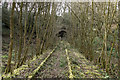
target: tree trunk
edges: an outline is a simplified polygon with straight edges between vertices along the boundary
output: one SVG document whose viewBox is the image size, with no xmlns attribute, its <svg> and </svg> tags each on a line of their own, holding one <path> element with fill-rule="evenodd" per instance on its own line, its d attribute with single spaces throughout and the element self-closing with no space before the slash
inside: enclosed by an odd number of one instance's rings
<svg viewBox="0 0 120 80">
<path fill-rule="evenodd" d="M 119 58 L 118 63 L 118 75 L 120 79 L 120 14 L 119 15 L 118 20 L 119 18 L 118 25 L 118 54 Z M 118 13 L 120 13 L 120 5 L 120 0 L 118 4 L 119 9 Z"/>
<path fill-rule="evenodd" d="M 10 19 L 10 38 L 9 51 L 8 60 L 6 69 L 5 73 L 7 73 L 11 71 L 11 61 L 12 57 L 13 43 L 13 30 L 14 26 L 13 28 L 14 24 L 13 19 L 14 14 L 15 2 L 13 2 L 12 7 L 12 9 Z"/>
<path fill-rule="evenodd" d="M 38 25 L 37 20 L 37 18 L 40 12 L 41 6 L 38 6 L 38 10 L 35 21 L 36 33 L 36 54 L 39 54 L 39 46 L 40 42 L 39 33 L 39 29 L 37 25 Z M 41 5 L 40 3 L 39 5 Z M 39 25 L 39 27 L 40 27 L 40 26 Z"/>
<path fill-rule="evenodd" d="M 25 19 L 24 32 L 24 49 L 26 46 L 26 39 L 27 27 L 27 8 L 28 10 L 27 6 L 27 2 L 26 1 L 25 12 Z"/>
<path fill-rule="evenodd" d="M 19 45 L 18 58 L 18 62 L 17 67 L 19 67 L 20 60 L 22 51 L 22 35 L 23 31 L 22 26 L 22 12 L 23 2 L 21 2 L 20 13 L 19 21 L 20 29 L 20 38 Z"/>
<path fill-rule="evenodd" d="M 93 31 L 94 19 L 94 2 L 92 0 L 92 17 L 91 30 L 90 43 L 90 53 L 89 51 L 90 57 L 90 61 L 94 60 L 93 59 L 93 42 L 92 44 L 93 40 Z"/>
<path fill-rule="evenodd" d="M 47 19 L 47 23 L 48 22 L 46 26 L 45 33 L 43 34 L 43 38 L 42 43 L 40 49 L 40 54 L 42 54 L 44 47 L 44 45 L 46 41 L 47 32 L 51 19 L 51 16 L 50 17 L 50 18 Z M 47 16 L 49 17 L 50 5 L 50 2 L 48 6 Z M 52 12 L 51 14 L 52 16 L 53 12 L 53 5 L 52 7 Z"/>
</svg>

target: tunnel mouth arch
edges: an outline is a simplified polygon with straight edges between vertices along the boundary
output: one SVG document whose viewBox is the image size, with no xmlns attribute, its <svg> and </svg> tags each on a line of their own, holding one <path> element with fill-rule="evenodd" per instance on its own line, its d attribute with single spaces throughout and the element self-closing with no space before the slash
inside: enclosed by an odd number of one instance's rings
<svg viewBox="0 0 120 80">
<path fill-rule="evenodd" d="M 67 33 L 68 32 L 64 30 L 60 30 L 56 35 L 57 37 L 62 38 L 66 37 Z"/>
</svg>

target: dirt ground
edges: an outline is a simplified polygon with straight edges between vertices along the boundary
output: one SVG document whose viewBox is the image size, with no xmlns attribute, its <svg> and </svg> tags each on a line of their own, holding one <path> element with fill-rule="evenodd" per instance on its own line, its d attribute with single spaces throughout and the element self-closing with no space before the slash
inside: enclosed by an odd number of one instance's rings
<svg viewBox="0 0 120 80">
<path fill-rule="evenodd" d="M 65 52 L 66 51 L 62 48 L 58 47 L 56 50 L 47 61 L 45 64 L 39 71 L 35 77 L 38 78 L 67 78 L 68 76 L 68 70 L 66 57 Z"/>
<path fill-rule="evenodd" d="M 76 50 L 75 49 L 71 49 L 69 43 L 63 42 L 61 43 L 60 43 L 58 48 L 57 49 L 51 56 L 44 65 L 35 76 L 35 78 L 68 78 L 69 76 L 69 72 L 67 58 L 65 57 L 67 57 L 65 53 L 65 50 L 67 47 L 68 51 L 68 52 L 70 59 L 72 70 L 72 71 L 74 78 L 104 78 L 107 74 L 103 70 L 98 68 L 98 66 L 93 65 L 91 62 L 86 59 L 85 58 L 85 57 Z"/>
</svg>

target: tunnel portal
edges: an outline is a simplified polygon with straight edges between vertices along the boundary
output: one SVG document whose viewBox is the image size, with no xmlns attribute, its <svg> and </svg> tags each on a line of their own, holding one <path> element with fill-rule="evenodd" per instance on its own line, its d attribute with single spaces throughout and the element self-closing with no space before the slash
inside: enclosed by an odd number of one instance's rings
<svg viewBox="0 0 120 80">
<path fill-rule="evenodd" d="M 62 39 L 62 38 L 66 37 L 67 33 L 65 30 L 63 30 L 59 31 L 56 35 L 58 37 Z"/>
</svg>

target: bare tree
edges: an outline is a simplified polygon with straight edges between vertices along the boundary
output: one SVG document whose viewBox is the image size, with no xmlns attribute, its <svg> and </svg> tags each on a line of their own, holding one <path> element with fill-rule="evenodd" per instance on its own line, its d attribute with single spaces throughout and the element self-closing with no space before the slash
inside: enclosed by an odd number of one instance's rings
<svg viewBox="0 0 120 80">
<path fill-rule="evenodd" d="M 13 28 L 14 24 L 13 20 L 14 18 L 13 19 L 14 14 L 15 2 L 13 2 L 12 5 L 12 9 L 10 19 L 10 38 L 9 51 L 8 60 L 6 69 L 5 73 L 7 73 L 11 71 L 11 61 L 12 57 L 13 43 L 13 34 L 14 30 L 13 32 L 14 28 L 13 30 L 14 26 Z"/>
<path fill-rule="evenodd" d="M 118 69 L 118 76 L 120 79 L 120 1 L 119 1 L 118 5 L 119 9 L 119 13 L 118 11 L 119 15 L 118 20 L 119 18 L 118 25 L 119 25 L 118 28 L 118 46 L 119 44 L 118 49 L 118 55 L 119 53 L 118 57 L 119 55 L 118 66 L 119 66 Z"/>
<path fill-rule="evenodd" d="M 19 47 L 18 56 L 18 62 L 17 67 L 19 67 L 20 60 L 22 51 L 22 46 L 23 38 L 22 40 L 23 36 L 23 32 L 22 19 L 22 14 L 23 2 L 21 2 L 20 11 L 19 21 L 20 31 L 19 35 L 20 35 Z"/>
</svg>

